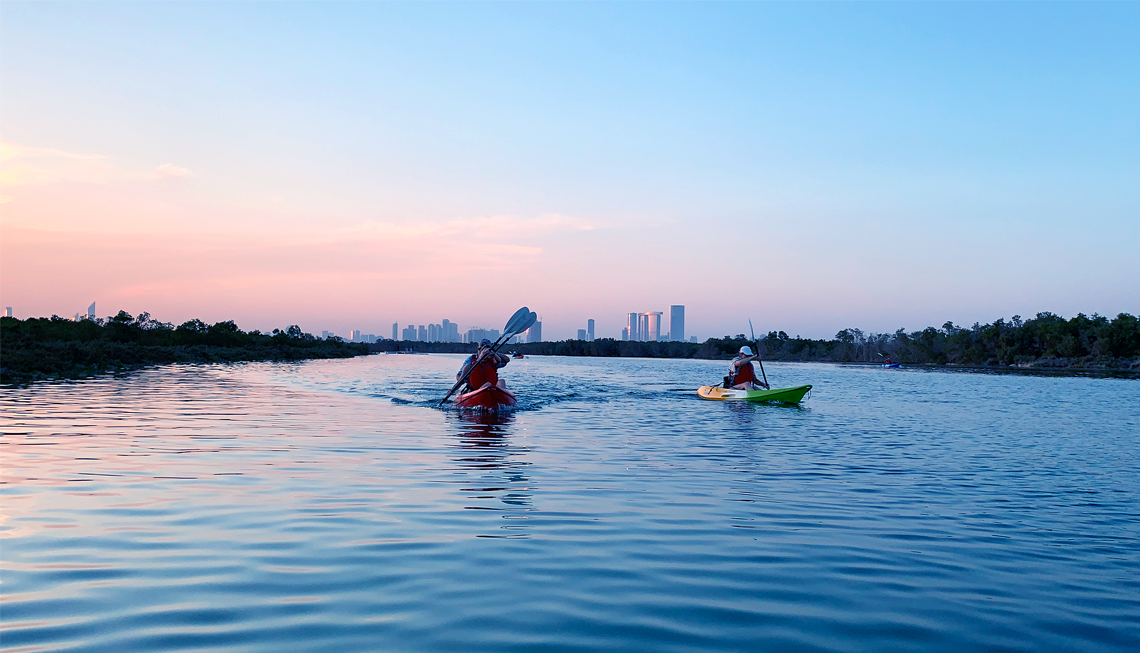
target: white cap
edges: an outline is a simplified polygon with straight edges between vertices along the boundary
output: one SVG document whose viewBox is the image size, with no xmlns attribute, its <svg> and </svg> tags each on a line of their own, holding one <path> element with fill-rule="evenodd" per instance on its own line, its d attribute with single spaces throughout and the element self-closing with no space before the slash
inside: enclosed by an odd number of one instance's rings
<svg viewBox="0 0 1140 653">
<path fill-rule="evenodd" d="M 739 351 L 739 353 L 744 354 L 747 356 L 750 356 L 754 355 L 753 352 L 749 346 L 742 346 Z"/>
</svg>

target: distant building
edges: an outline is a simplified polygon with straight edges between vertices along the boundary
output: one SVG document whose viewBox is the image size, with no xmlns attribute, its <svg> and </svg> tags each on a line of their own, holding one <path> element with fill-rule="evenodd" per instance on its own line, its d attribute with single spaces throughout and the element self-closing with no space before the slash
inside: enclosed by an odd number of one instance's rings
<svg viewBox="0 0 1140 653">
<path fill-rule="evenodd" d="M 659 311 L 646 312 L 630 314 L 631 321 L 630 332 L 630 340 L 645 341 L 656 341 L 661 339 L 660 325 L 663 312 Z M 636 321 L 632 320 L 636 317 Z"/>
<path fill-rule="evenodd" d="M 5 308 L 5 317 L 13 317 L 13 312 L 12 314 L 13 309 L 10 306 Z"/>
<path fill-rule="evenodd" d="M 587 319 L 587 335 L 586 339 L 589 341 L 593 341 L 595 338 L 595 319 Z"/>
<path fill-rule="evenodd" d="M 461 340 L 458 330 L 458 325 L 444 318 L 441 326 L 442 328 L 441 341 L 455 343 L 462 341 Z"/>
<path fill-rule="evenodd" d="M 670 305 L 670 340 L 685 341 L 685 307 L 682 305 Z"/>
<path fill-rule="evenodd" d="M 78 312 L 74 314 L 73 321 L 78 322 L 80 319 L 80 315 Z"/>
<path fill-rule="evenodd" d="M 629 339 L 629 330 L 627 327 L 623 327 L 621 334 L 621 340 L 624 341 L 628 341 Z"/>
<path fill-rule="evenodd" d="M 418 338 L 418 333 L 416 329 L 415 325 L 408 325 L 407 327 L 401 330 L 401 339 L 404 341 L 416 341 Z"/>
<path fill-rule="evenodd" d="M 418 340 L 422 342 L 428 341 L 428 333 L 425 325 L 419 325 L 418 330 Z"/>
<path fill-rule="evenodd" d="M 95 318 L 96 302 L 92 302 L 92 303 L 88 308 L 88 319 L 94 320 Z"/>
<path fill-rule="evenodd" d="M 536 321 L 527 331 L 527 343 L 533 343 L 542 342 L 542 324 L 540 321 Z"/>
<path fill-rule="evenodd" d="M 323 330 L 322 333 L 321 338 L 324 339 L 328 339 L 330 332 L 326 330 Z"/>
<path fill-rule="evenodd" d="M 698 343 L 698 341 L 697 336 L 691 336 L 690 338 L 690 342 L 693 343 Z"/>
<path fill-rule="evenodd" d="M 645 314 L 646 318 L 646 325 L 645 334 L 642 340 L 649 341 L 656 341 L 660 340 L 661 315 L 664 313 L 660 311 L 652 311 Z"/>
<path fill-rule="evenodd" d="M 352 330 L 350 334 L 350 339 L 354 342 L 361 342 L 361 330 Z"/>
<path fill-rule="evenodd" d="M 628 313 L 627 332 L 628 340 L 632 341 L 636 341 L 640 340 L 639 333 L 639 325 L 640 317 L 638 313 Z"/>
<path fill-rule="evenodd" d="M 394 341 L 398 340 L 398 323 L 393 323 L 392 328 L 392 340 Z"/>
<path fill-rule="evenodd" d="M 587 339 L 587 329 L 577 329 L 577 339 L 583 341 Z"/>
</svg>

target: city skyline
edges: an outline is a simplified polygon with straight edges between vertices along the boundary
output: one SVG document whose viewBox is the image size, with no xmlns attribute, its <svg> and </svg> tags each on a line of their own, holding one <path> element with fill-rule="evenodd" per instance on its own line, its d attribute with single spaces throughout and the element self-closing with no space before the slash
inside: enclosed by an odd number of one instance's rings
<svg viewBox="0 0 1140 653">
<path fill-rule="evenodd" d="M 542 299 L 547 339 L 573 338 L 586 316 L 597 318 L 596 335 L 619 336 L 628 311 L 685 302 L 687 335 L 712 336 L 773 329 L 824 339 L 847 327 L 882 333 L 1034 315 L 1138 312 L 1133 280 L 1140 277 L 1140 188 L 1133 175 L 1140 161 L 1137 3 L 1021 4 L 463 4 L 439 8 L 413 3 L 15 3 L 5 3 L 0 37 L 0 302 L 19 316 L 71 316 L 96 297 L 106 312 L 150 313 L 168 322 L 229 320 L 263 332 L 295 323 L 305 330 L 388 332 L 387 323 L 451 314 L 464 323 L 499 328 L 516 307 Z"/>
<path fill-rule="evenodd" d="M 500 330 L 474 326 L 460 334 L 457 323 L 442 319 L 441 324 L 417 325 L 410 322 L 403 330 L 399 330 L 399 323 L 392 323 L 392 340 L 401 341 L 444 342 L 476 342 L 485 337 L 493 340 L 499 337 Z M 644 319 L 647 329 L 655 329 L 653 340 L 669 340 L 686 341 L 684 326 L 685 305 L 670 305 L 670 330 L 663 338 L 660 333 L 660 317 L 665 313 L 661 311 L 628 314 Z M 577 329 L 575 335 L 562 338 L 551 338 L 551 340 L 574 339 L 589 341 L 597 340 L 595 318 L 587 318 L 586 327 Z M 601 338 L 611 338 L 617 340 L 628 340 L 628 330 L 623 328 L 621 333 L 613 335 L 602 335 Z M 538 321 L 532 330 L 535 336 L 541 338 L 542 322 Z M 359 337 L 359 330 L 351 330 L 350 339 Z M 527 331 L 521 337 L 530 342 L 531 331 Z M 374 341 L 376 337 L 368 334 Z M 331 332 L 325 331 L 326 336 Z"/>
</svg>

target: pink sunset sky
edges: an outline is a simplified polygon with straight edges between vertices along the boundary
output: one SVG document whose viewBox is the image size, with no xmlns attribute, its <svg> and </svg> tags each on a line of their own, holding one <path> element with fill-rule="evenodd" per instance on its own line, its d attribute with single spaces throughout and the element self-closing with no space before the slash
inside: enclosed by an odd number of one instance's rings
<svg viewBox="0 0 1140 653">
<path fill-rule="evenodd" d="M 844 327 L 886 332 L 1047 312 L 1137 312 L 1140 229 L 1137 45 L 1122 26 L 1137 23 L 1135 6 L 996 6 L 75 4 L 5 3 L 0 33 L 0 303 L 20 317 L 74 314 L 96 300 L 99 316 L 147 311 L 164 322 L 235 320 L 245 330 L 299 325 L 306 331 L 390 333 L 391 326 L 441 321 L 496 328 L 522 304 L 540 313 L 546 339 L 570 338 L 593 317 L 599 337 L 618 337 L 627 313 L 687 306 L 687 334 L 704 338 L 757 329 L 828 338 Z"/>
</svg>

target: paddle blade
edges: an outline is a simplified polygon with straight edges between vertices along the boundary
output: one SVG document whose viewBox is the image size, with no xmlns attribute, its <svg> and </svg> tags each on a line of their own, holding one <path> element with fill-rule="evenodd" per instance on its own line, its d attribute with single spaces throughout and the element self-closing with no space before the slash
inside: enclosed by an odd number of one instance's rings
<svg viewBox="0 0 1140 653">
<path fill-rule="evenodd" d="M 534 312 L 530 312 L 528 318 L 520 327 L 516 333 L 520 333 L 529 329 L 537 320 L 537 314 Z"/>
<path fill-rule="evenodd" d="M 504 327 L 504 334 L 509 333 L 517 333 L 528 327 L 518 328 L 518 327 L 525 322 L 532 313 L 525 305 L 513 314 Z"/>
</svg>

